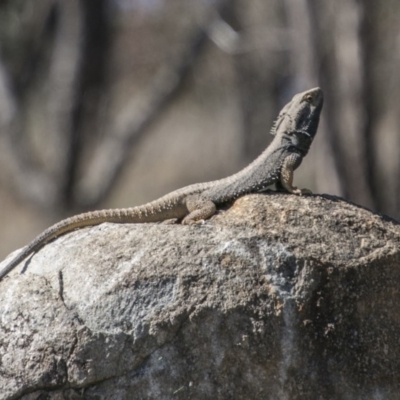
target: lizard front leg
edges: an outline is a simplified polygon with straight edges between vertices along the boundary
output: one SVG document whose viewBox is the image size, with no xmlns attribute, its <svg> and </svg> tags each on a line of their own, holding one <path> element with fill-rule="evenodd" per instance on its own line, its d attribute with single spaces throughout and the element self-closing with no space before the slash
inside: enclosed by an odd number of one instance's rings
<svg viewBox="0 0 400 400">
<path fill-rule="evenodd" d="M 216 205 L 211 201 L 201 197 L 197 195 L 192 195 L 187 197 L 185 203 L 189 213 L 182 221 L 182 224 L 193 224 L 209 218 L 216 213 Z"/>
<path fill-rule="evenodd" d="M 308 194 L 312 194 L 311 190 L 305 189 L 298 189 L 297 187 L 293 186 L 293 182 L 294 170 L 300 166 L 303 157 L 300 154 L 294 153 L 285 158 L 282 166 L 280 174 L 280 182 L 284 189 L 291 193 L 299 195 Z"/>
</svg>

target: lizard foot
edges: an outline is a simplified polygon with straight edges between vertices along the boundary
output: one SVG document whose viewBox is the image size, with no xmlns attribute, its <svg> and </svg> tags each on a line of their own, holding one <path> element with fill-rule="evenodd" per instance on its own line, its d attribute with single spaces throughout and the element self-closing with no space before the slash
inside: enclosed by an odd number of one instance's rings
<svg viewBox="0 0 400 400">
<path fill-rule="evenodd" d="M 300 196 L 303 195 L 311 195 L 312 193 L 312 191 L 308 189 L 301 189 L 294 187 L 292 191 L 293 194 L 300 195 Z"/>
<path fill-rule="evenodd" d="M 216 210 L 216 205 L 212 201 L 204 199 L 198 196 L 193 195 L 186 198 L 186 206 L 189 212 L 182 221 L 182 224 L 194 224 L 198 223 L 200 224 L 204 223 L 204 220 L 209 218 L 215 214 Z"/>
<path fill-rule="evenodd" d="M 182 224 L 187 225 L 203 225 L 205 223 L 205 219 L 194 220 L 188 219 L 190 220 L 185 220 L 185 218 L 182 222 Z"/>
<path fill-rule="evenodd" d="M 178 218 L 172 218 L 170 219 L 166 219 L 168 220 L 161 221 L 161 223 L 167 225 L 176 224 L 178 222 Z"/>
</svg>

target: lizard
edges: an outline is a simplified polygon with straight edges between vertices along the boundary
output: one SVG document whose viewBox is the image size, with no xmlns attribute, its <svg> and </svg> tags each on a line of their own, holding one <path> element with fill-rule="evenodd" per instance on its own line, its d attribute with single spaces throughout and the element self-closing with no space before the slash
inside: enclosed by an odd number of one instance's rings
<svg viewBox="0 0 400 400">
<path fill-rule="evenodd" d="M 82 213 L 65 219 L 53 225 L 44 231 L 24 248 L 0 272 L 0 280 L 4 277 L 27 257 L 36 252 L 51 240 L 79 228 L 97 225 L 105 222 L 118 223 L 140 223 L 159 222 L 172 219 L 178 220 L 183 224 L 191 224 L 201 222 L 215 214 L 218 205 L 230 202 L 246 194 L 263 192 L 270 186 L 274 184 L 286 191 L 293 194 L 300 195 L 312 193 L 306 189 L 299 189 L 293 185 L 293 173 L 307 154 L 318 128 L 319 120 L 323 104 L 323 94 L 321 89 L 317 87 L 295 95 L 292 99 L 281 111 L 271 129 L 271 133 L 274 137 L 270 144 L 259 157 L 242 170 L 226 178 L 218 180 L 190 185 L 174 191 L 156 200 L 143 205 L 129 208 L 101 210 Z"/>
</svg>

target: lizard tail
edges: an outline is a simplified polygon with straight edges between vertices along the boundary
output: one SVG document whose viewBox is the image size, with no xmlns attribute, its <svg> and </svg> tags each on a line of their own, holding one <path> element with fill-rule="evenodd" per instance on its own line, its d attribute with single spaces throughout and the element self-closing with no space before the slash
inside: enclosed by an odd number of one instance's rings
<svg viewBox="0 0 400 400">
<path fill-rule="evenodd" d="M 63 220 L 53 225 L 44 231 L 30 243 L 13 259 L 6 266 L 3 270 L 0 271 L 0 280 L 31 254 L 37 251 L 47 243 L 55 238 L 79 228 L 97 225 L 104 222 L 123 223 L 150 222 L 151 221 L 146 221 L 147 214 L 138 211 L 140 207 L 135 208 L 117 209 L 95 211 L 88 213 L 79 214 Z"/>
</svg>

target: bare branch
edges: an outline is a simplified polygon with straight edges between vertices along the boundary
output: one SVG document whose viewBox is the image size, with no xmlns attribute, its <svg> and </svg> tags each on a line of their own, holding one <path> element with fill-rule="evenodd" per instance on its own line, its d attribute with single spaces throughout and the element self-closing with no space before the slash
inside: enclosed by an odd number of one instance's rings
<svg viewBox="0 0 400 400">
<path fill-rule="evenodd" d="M 75 203 L 81 208 L 92 208 L 101 202 L 110 191 L 128 158 L 132 148 L 142 137 L 150 126 L 180 89 L 193 64 L 207 42 L 208 36 L 208 29 L 199 29 L 193 36 L 187 51 L 183 53 L 180 59 L 163 67 L 142 99 L 142 105 L 138 106 L 137 102 L 131 102 L 121 111 L 116 121 L 116 126 L 111 129 L 112 134 L 106 136 L 98 146 L 95 156 L 87 174 L 79 184 Z M 217 11 L 222 12 L 225 7 L 229 6 L 230 1 L 221 1 Z"/>
</svg>

